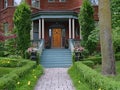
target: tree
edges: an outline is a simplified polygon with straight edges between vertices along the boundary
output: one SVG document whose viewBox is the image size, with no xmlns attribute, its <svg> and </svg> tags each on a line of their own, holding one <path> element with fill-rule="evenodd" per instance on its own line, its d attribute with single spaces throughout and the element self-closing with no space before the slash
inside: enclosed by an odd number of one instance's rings
<svg viewBox="0 0 120 90">
<path fill-rule="evenodd" d="M 14 20 L 16 34 L 17 36 L 17 48 L 19 53 L 23 58 L 26 50 L 30 45 L 30 37 L 31 23 L 31 11 L 29 6 L 24 2 L 22 2 L 16 9 L 15 11 L 13 20 Z"/>
<path fill-rule="evenodd" d="M 112 37 L 111 22 L 111 16 L 110 5 L 110 1 L 108 0 L 99 0 L 99 16 L 100 32 L 100 40 L 101 46 L 102 62 L 102 74 L 105 75 L 114 75 L 116 74 L 115 67 L 115 60 L 113 50 Z"/>
<path fill-rule="evenodd" d="M 82 5 L 80 9 L 80 12 L 78 16 L 80 25 L 81 27 L 83 39 L 83 43 L 84 47 L 86 47 L 91 53 L 91 49 L 90 48 L 88 48 L 92 46 L 89 46 L 89 42 L 87 42 L 88 38 L 88 36 L 89 36 L 91 31 L 94 30 L 95 26 L 94 23 L 94 19 L 93 12 L 94 14 L 93 7 L 91 5 L 90 1 L 88 0 L 84 0 Z"/>
</svg>

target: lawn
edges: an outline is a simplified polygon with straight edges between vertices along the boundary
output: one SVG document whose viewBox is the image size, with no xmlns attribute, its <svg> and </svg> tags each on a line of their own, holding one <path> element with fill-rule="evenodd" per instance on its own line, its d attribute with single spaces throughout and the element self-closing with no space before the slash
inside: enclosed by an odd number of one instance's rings
<svg viewBox="0 0 120 90">
<path fill-rule="evenodd" d="M 8 74 L 12 71 L 16 69 L 14 68 L 2 67 L 0 67 L 0 77 L 1 77 L 6 74 Z"/>
<path fill-rule="evenodd" d="M 120 61 L 116 61 L 116 72 L 117 72 L 116 76 L 109 76 L 109 78 L 111 78 L 117 81 L 120 81 Z M 101 65 L 95 65 L 94 69 L 98 72 L 101 73 Z"/>
</svg>

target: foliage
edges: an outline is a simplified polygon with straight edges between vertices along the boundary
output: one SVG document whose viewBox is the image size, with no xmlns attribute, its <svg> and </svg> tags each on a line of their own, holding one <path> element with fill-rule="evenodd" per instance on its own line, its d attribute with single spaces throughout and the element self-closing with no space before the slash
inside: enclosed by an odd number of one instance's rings
<svg viewBox="0 0 120 90">
<path fill-rule="evenodd" d="M 120 82 L 117 82 L 112 79 L 108 78 L 104 76 L 99 73 L 98 73 L 94 70 L 89 67 L 88 67 L 85 65 L 79 62 L 74 64 L 75 65 L 75 69 L 72 71 L 77 70 L 75 71 L 79 73 L 76 74 L 80 77 L 80 80 L 83 84 L 83 82 L 87 84 L 89 88 L 89 90 L 120 90 L 120 89 L 119 85 L 120 87 Z"/>
<path fill-rule="evenodd" d="M 120 29 L 120 4 L 119 6 L 120 0 L 111 0 L 111 4 L 112 18 L 112 26 L 114 29 L 119 27 Z"/>
<path fill-rule="evenodd" d="M 4 59 L 0 59 L 0 67 L 20 67 L 26 64 L 26 62 L 19 60 L 12 60 L 8 58 Z"/>
<path fill-rule="evenodd" d="M 18 52 L 23 58 L 25 53 L 25 52 L 30 45 L 30 37 L 31 23 L 31 11 L 29 6 L 24 2 L 20 4 L 16 9 L 14 15 L 14 19 L 15 29 L 17 36 L 17 46 Z"/>
<path fill-rule="evenodd" d="M 23 77 L 18 80 L 16 86 L 15 90 L 33 90 L 35 86 L 37 81 L 43 73 L 43 69 L 42 66 L 38 65 L 37 67 L 31 70 L 30 71 L 30 72 Z"/>
<path fill-rule="evenodd" d="M 35 68 L 35 66 L 36 66 L 34 62 L 30 61 L 26 61 L 28 60 L 24 61 L 27 63 L 23 66 L 16 69 L 12 71 L 8 74 L 7 74 L 0 78 L 0 89 L 5 90 L 15 90 L 15 87 L 17 83 L 17 79 L 18 80 L 23 77 L 30 72 L 31 69 Z"/>
<path fill-rule="evenodd" d="M 88 49 L 90 54 L 95 53 L 93 52 L 97 50 L 97 47 L 99 43 L 99 30 L 97 26 L 92 32 L 91 30 L 89 37 L 88 35 L 88 39 L 86 43 L 87 45 L 87 49 Z"/>
<path fill-rule="evenodd" d="M 82 83 L 80 79 L 82 78 L 78 76 L 80 75 L 77 74 L 79 74 L 75 68 L 74 66 L 73 66 L 69 68 L 68 72 L 72 80 L 76 90 L 89 90 L 89 88 L 87 84 L 83 82 Z"/>
<path fill-rule="evenodd" d="M 87 44 L 88 36 L 89 36 L 91 31 L 93 31 L 95 27 L 94 22 L 93 12 L 94 14 L 93 10 L 93 6 L 92 8 L 91 4 L 89 0 L 84 0 L 82 5 L 80 9 L 80 12 L 78 16 L 80 25 L 81 25 L 82 35 L 83 37 L 83 41 L 82 41 L 85 48 L 90 49 L 87 47 L 91 47 L 91 46 L 88 42 Z"/>
<path fill-rule="evenodd" d="M 115 30 L 113 28 L 113 42 L 115 53 L 120 52 L 120 27 L 116 27 Z"/>
</svg>

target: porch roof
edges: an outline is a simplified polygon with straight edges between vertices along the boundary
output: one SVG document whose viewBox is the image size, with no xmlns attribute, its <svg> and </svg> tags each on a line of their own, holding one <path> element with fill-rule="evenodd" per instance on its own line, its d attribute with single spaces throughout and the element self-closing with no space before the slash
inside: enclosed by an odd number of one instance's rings
<svg viewBox="0 0 120 90">
<path fill-rule="evenodd" d="M 52 19 L 56 18 L 60 18 L 58 19 L 65 18 L 67 19 L 70 18 L 78 19 L 78 16 L 76 12 L 70 11 L 40 11 L 40 12 L 33 14 L 32 15 L 32 20 L 36 20 L 42 18 L 47 19 L 52 18 L 50 19 L 54 18 Z"/>
</svg>

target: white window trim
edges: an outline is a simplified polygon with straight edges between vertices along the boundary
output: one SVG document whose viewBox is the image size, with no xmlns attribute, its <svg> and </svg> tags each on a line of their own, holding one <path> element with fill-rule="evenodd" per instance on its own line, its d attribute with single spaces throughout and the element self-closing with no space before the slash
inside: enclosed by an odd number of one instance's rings
<svg viewBox="0 0 120 90">
<path fill-rule="evenodd" d="M 38 6 L 34 5 L 33 6 L 32 0 L 31 1 L 31 6 L 34 8 L 40 8 L 40 4 L 40 0 L 35 0 L 35 2 L 36 4 L 36 1 L 39 2 L 39 5 Z"/>
</svg>

